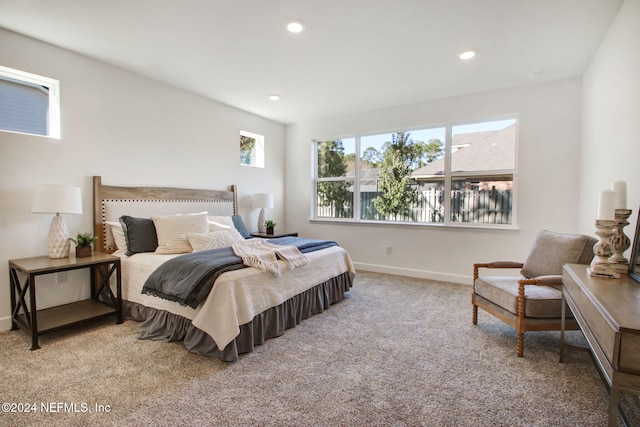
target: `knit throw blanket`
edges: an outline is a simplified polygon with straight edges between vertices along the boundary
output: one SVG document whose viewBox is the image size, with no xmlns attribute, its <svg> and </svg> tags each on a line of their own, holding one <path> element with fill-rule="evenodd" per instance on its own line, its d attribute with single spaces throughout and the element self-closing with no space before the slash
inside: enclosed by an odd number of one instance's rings
<svg viewBox="0 0 640 427">
<path fill-rule="evenodd" d="M 309 264 L 309 260 L 306 255 L 302 254 L 296 246 L 271 244 L 265 240 L 254 239 L 256 240 L 248 240 L 236 243 L 232 247 L 235 255 L 241 258 L 244 264 L 250 267 L 254 267 L 266 272 L 270 272 L 276 276 L 280 276 L 280 268 L 278 259 L 286 261 L 291 269 Z"/>
</svg>

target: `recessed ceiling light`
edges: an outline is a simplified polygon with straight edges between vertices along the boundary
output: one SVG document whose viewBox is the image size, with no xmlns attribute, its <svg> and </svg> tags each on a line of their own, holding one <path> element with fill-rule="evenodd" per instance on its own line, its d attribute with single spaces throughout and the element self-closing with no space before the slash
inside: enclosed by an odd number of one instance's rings
<svg viewBox="0 0 640 427">
<path fill-rule="evenodd" d="M 458 55 L 460 59 L 464 60 L 468 60 L 473 58 L 476 54 L 477 53 L 473 50 L 469 50 L 463 52 Z"/>
<path fill-rule="evenodd" d="M 286 27 L 289 32 L 294 33 L 299 33 L 303 31 L 304 29 L 304 24 L 300 21 L 290 21 L 287 25 Z"/>
<path fill-rule="evenodd" d="M 269 97 L 269 99 L 273 101 L 277 101 L 280 100 L 280 95 L 276 94 L 271 94 Z"/>
</svg>

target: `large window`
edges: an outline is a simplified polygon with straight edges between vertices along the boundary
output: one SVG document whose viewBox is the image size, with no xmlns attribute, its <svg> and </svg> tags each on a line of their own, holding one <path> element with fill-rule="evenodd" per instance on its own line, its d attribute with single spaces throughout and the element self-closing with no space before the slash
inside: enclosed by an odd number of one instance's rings
<svg viewBox="0 0 640 427">
<path fill-rule="evenodd" d="M 59 91 L 59 82 L 56 80 L 0 66 L 0 130 L 60 138 Z"/>
<path fill-rule="evenodd" d="M 358 135 L 347 138 L 318 140 L 314 142 L 315 164 L 315 190 L 314 199 L 315 219 L 329 218 L 358 221 L 380 221 L 410 223 L 477 224 L 493 224 L 510 225 L 514 224 L 514 181 L 516 169 L 517 118 L 509 118 L 502 120 L 457 124 L 372 135 Z"/>
</svg>

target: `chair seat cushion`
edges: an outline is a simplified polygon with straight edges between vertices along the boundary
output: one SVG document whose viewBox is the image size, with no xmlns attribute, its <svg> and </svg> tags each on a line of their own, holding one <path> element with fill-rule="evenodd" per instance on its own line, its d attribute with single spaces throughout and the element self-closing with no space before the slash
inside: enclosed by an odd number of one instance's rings
<svg viewBox="0 0 640 427">
<path fill-rule="evenodd" d="M 523 277 L 499 276 L 482 276 L 477 279 L 475 283 L 475 293 L 516 315 L 517 315 L 518 291 L 519 286 L 518 281 Z M 559 318 L 561 315 L 561 303 L 562 293 L 560 289 L 552 286 L 545 286 L 527 285 L 525 288 L 525 317 L 542 318 Z"/>
</svg>

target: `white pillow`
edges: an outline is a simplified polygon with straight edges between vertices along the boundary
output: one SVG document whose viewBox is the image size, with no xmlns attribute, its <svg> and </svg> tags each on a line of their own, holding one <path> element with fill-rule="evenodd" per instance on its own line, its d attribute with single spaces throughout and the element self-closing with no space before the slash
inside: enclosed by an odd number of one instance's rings
<svg viewBox="0 0 640 427">
<path fill-rule="evenodd" d="M 208 216 L 208 232 L 221 231 L 226 231 L 230 232 L 232 236 L 235 241 L 241 241 L 245 240 L 235 227 L 231 216 Z"/>
<path fill-rule="evenodd" d="M 125 234 L 121 224 L 119 221 L 106 221 L 107 228 L 111 233 L 114 242 L 117 249 L 127 251 L 127 246 Z M 107 246 L 111 243 L 107 241 Z"/>
<path fill-rule="evenodd" d="M 194 252 L 227 247 L 231 247 L 236 242 L 230 232 L 225 230 L 226 231 L 216 231 L 208 233 L 198 233 L 188 234 L 187 238 Z"/>
<path fill-rule="evenodd" d="M 205 233 L 208 231 L 207 216 L 207 212 L 196 214 L 156 216 L 151 217 L 155 227 L 158 241 L 158 246 L 154 253 L 161 254 L 174 254 L 191 252 L 192 248 L 186 236 L 192 233 Z"/>
</svg>

